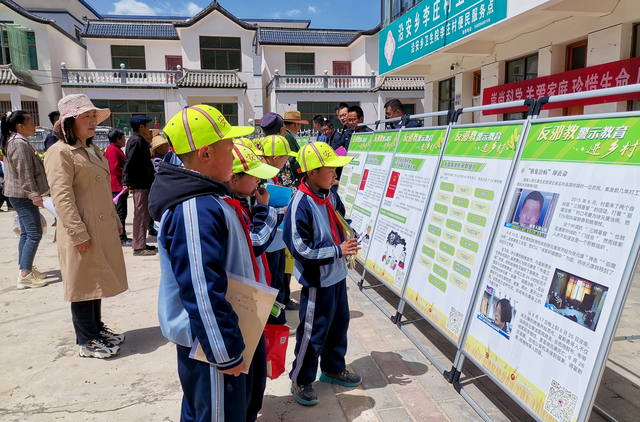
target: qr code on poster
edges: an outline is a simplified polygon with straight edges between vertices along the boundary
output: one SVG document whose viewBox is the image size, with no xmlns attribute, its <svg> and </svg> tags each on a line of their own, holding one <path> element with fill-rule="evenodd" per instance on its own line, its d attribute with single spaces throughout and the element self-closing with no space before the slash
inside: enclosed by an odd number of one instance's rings
<svg viewBox="0 0 640 422">
<path fill-rule="evenodd" d="M 447 329 L 457 336 L 459 335 L 461 330 L 464 317 L 463 313 L 459 311 L 452 306 L 449 314 L 446 326 Z"/>
<path fill-rule="evenodd" d="M 393 285 L 396 289 L 401 290 L 402 288 L 405 276 L 405 272 L 401 270 L 396 271 L 396 276 L 394 280 Z"/>
<path fill-rule="evenodd" d="M 574 409 L 575 409 L 577 401 L 577 396 L 562 386 L 555 380 L 552 379 L 551 385 L 543 408 L 556 419 L 560 422 L 570 422 L 573 418 Z"/>
</svg>

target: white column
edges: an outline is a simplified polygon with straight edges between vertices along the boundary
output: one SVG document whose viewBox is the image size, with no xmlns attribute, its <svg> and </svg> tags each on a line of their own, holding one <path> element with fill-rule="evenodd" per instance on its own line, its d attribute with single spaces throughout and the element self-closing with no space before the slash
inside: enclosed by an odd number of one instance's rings
<svg viewBox="0 0 640 422">
<path fill-rule="evenodd" d="M 547 76 L 564 72 L 565 64 L 565 52 L 566 48 L 562 46 L 556 46 L 550 45 L 539 49 L 538 54 L 538 77 Z M 562 116 L 564 110 L 560 108 L 560 109 L 543 110 L 538 117 L 549 117 Z"/>
<path fill-rule="evenodd" d="M 238 112 L 238 125 L 240 126 L 244 126 L 248 124 L 245 120 L 244 100 L 244 96 L 242 93 L 237 96 Z"/>
<path fill-rule="evenodd" d="M 434 87 L 437 82 L 427 82 L 425 85 L 425 97 L 424 104 L 425 106 L 424 113 L 429 113 L 437 110 L 437 92 L 434 92 Z M 437 125 L 437 118 L 424 118 L 424 126 L 433 126 Z"/>
<path fill-rule="evenodd" d="M 587 59 L 587 67 L 628 59 L 630 54 L 631 23 L 624 23 L 588 34 Z M 596 105 L 584 106 L 584 114 L 598 113 L 627 111 L 627 102 L 619 102 Z"/>
<path fill-rule="evenodd" d="M 459 104 L 454 105 L 456 109 L 470 107 L 472 106 L 473 98 L 472 99 L 473 87 L 473 71 L 468 71 L 466 72 L 461 72 L 455 75 L 455 95 L 456 100 L 459 99 Z M 465 113 L 460 116 L 458 123 L 473 123 L 473 113 Z"/>
<path fill-rule="evenodd" d="M 21 95 L 20 95 L 18 87 L 16 87 L 11 89 L 10 94 L 11 103 L 13 111 L 22 109 L 21 99 Z"/>
<path fill-rule="evenodd" d="M 485 65 L 481 68 L 482 88 L 482 95 L 484 95 L 484 90 L 487 88 L 497 86 L 503 84 L 505 76 L 505 63 L 498 61 L 500 62 L 495 62 Z M 481 122 L 490 122 L 502 120 L 502 116 L 500 114 L 483 116 L 482 117 Z"/>
</svg>

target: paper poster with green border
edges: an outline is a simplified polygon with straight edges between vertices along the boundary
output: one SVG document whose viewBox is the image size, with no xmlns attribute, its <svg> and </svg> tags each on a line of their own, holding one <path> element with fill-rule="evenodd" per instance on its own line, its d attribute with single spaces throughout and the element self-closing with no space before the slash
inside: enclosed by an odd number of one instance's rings
<svg viewBox="0 0 640 422">
<path fill-rule="evenodd" d="M 370 232 L 375 225 L 380 208 L 380 202 L 384 193 L 397 141 L 398 141 L 399 131 L 382 131 L 373 133 L 371 144 L 364 166 L 353 208 L 350 215 L 352 228 L 359 234 Z M 368 245 L 364 243 L 356 259 L 364 263 Z"/>
<path fill-rule="evenodd" d="M 445 151 L 445 155 L 451 157 L 471 157 L 492 158 L 509 160 L 513 159 L 522 128 L 521 125 L 511 125 L 507 126 L 492 126 L 467 128 L 452 128 L 448 143 Z"/>
<path fill-rule="evenodd" d="M 300 147 L 301 148 L 305 146 L 305 145 L 309 143 L 310 137 L 306 136 L 304 137 L 298 137 L 297 140 L 298 144 Z"/>
<path fill-rule="evenodd" d="M 367 158 L 373 135 L 373 133 L 367 133 L 363 134 L 354 134 L 351 139 L 349 150 L 347 155 L 355 158 L 346 166 L 343 169 L 338 188 L 338 193 L 345 207 L 345 217 L 349 219 L 351 214 L 362 175 L 363 168 Z"/>
<path fill-rule="evenodd" d="M 540 119 L 532 122 L 498 221 L 498 228 L 493 238 L 479 290 L 471 309 L 469 331 L 462 350 L 486 372 L 493 374 L 502 387 L 517 396 L 529 412 L 548 422 L 582 420 L 593 398 L 589 384 L 600 375 L 606 360 L 597 358 L 599 351 L 606 350 L 613 334 L 609 328 L 631 280 L 624 269 L 633 266 L 638 252 L 633 246 L 640 224 L 640 116 L 561 120 Z"/>
<path fill-rule="evenodd" d="M 423 225 L 420 230 L 405 290 L 405 300 L 436 326 L 454 343 L 458 343 L 482 266 L 483 259 L 499 209 L 503 193 L 506 187 L 523 125 L 519 124 L 452 127 L 445 148 L 435 181 L 433 192 L 429 200 Z"/>
<path fill-rule="evenodd" d="M 414 252 L 419 228 L 433 180 L 438 167 L 441 149 L 445 142 L 446 128 L 440 129 L 403 130 L 393 161 L 380 208 L 373 232 L 367 230 L 362 241 L 363 247 L 368 248 L 365 267 L 399 295 L 403 289 L 409 263 Z"/>
<path fill-rule="evenodd" d="M 608 118 L 593 120 L 582 120 L 541 123 L 533 123 L 529 132 L 522 156 L 522 160 L 543 161 L 557 161 L 596 164 L 640 165 L 640 126 L 636 125 L 637 117 L 625 117 L 623 118 Z"/>
<path fill-rule="evenodd" d="M 369 132 L 365 133 L 361 133 L 353 134 L 349 146 L 349 152 L 354 151 L 352 152 L 363 151 L 369 151 L 371 143 L 373 136 L 373 132 Z"/>
</svg>

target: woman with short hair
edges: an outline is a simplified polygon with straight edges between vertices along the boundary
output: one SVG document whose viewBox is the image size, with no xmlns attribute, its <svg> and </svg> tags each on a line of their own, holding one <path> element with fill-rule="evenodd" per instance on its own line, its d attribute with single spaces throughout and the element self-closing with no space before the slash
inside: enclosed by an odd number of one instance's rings
<svg viewBox="0 0 640 422">
<path fill-rule="evenodd" d="M 54 129 L 60 138 L 47 152 L 45 163 L 47 177 L 51 184 L 51 195 L 58 216 L 57 225 L 59 260 L 64 286 L 64 299 L 71 302 L 71 313 L 80 355 L 86 357 L 109 358 L 119 351 L 118 344 L 124 341 L 125 335 L 114 333 L 105 326 L 101 318 L 101 299 L 117 295 L 128 289 L 124 259 L 118 234 L 123 230 L 113 203 L 108 161 L 92 141 L 97 124 L 110 116 L 110 110 L 96 108 L 85 94 L 65 96 L 57 105 L 61 115 Z"/>
<path fill-rule="evenodd" d="M 9 198 L 11 204 L 17 212 L 21 232 L 18 246 L 19 256 L 19 272 L 17 286 L 18 290 L 42 287 L 47 284 L 46 276 L 38 271 L 33 264 L 34 259 L 43 233 L 40 215 L 38 208 L 43 206 L 42 195 L 46 193 L 49 189 L 42 160 L 34 147 L 27 138 L 35 134 L 35 125 L 33 117 L 24 111 L 16 110 L 0 118 L 0 144 L 4 157 L 4 195 Z"/>
</svg>

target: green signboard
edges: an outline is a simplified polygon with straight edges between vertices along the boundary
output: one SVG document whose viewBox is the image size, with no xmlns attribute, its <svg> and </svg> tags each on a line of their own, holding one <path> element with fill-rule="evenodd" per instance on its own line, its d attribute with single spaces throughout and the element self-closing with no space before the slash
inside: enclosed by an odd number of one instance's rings
<svg viewBox="0 0 640 422">
<path fill-rule="evenodd" d="M 381 31 L 379 37 L 379 73 L 383 74 L 409 63 L 472 34 L 484 29 L 493 24 L 506 18 L 507 12 L 507 0 L 424 0 Z"/>
<path fill-rule="evenodd" d="M 522 155 L 522 160 L 549 161 L 557 161 L 583 163 L 606 164 L 640 165 L 640 127 L 637 116 L 626 118 L 608 118 L 593 120 L 580 120 L 540 123 L 533 123 L 529 132 L 526 145 Z"/>
<path fill-rule="evenodd" d="M 505 159 L 510 160 L 513 158 L 520 135 L 522 129 L 522 125 L 507 125 L 503 126 L 493 126 L 452 129 L 450 134 L 445 153 L 448 156 L 457 156 L 466 157 L 470 156 L 479 157 Z"/>
<path fill-rule="evenodd" d="M 370 132 L 365 134 L 354 134 L 351 139 L 349 151 L 368 151 L 371 144 L 371 140 L 374 134 Z"/>
</svg>

